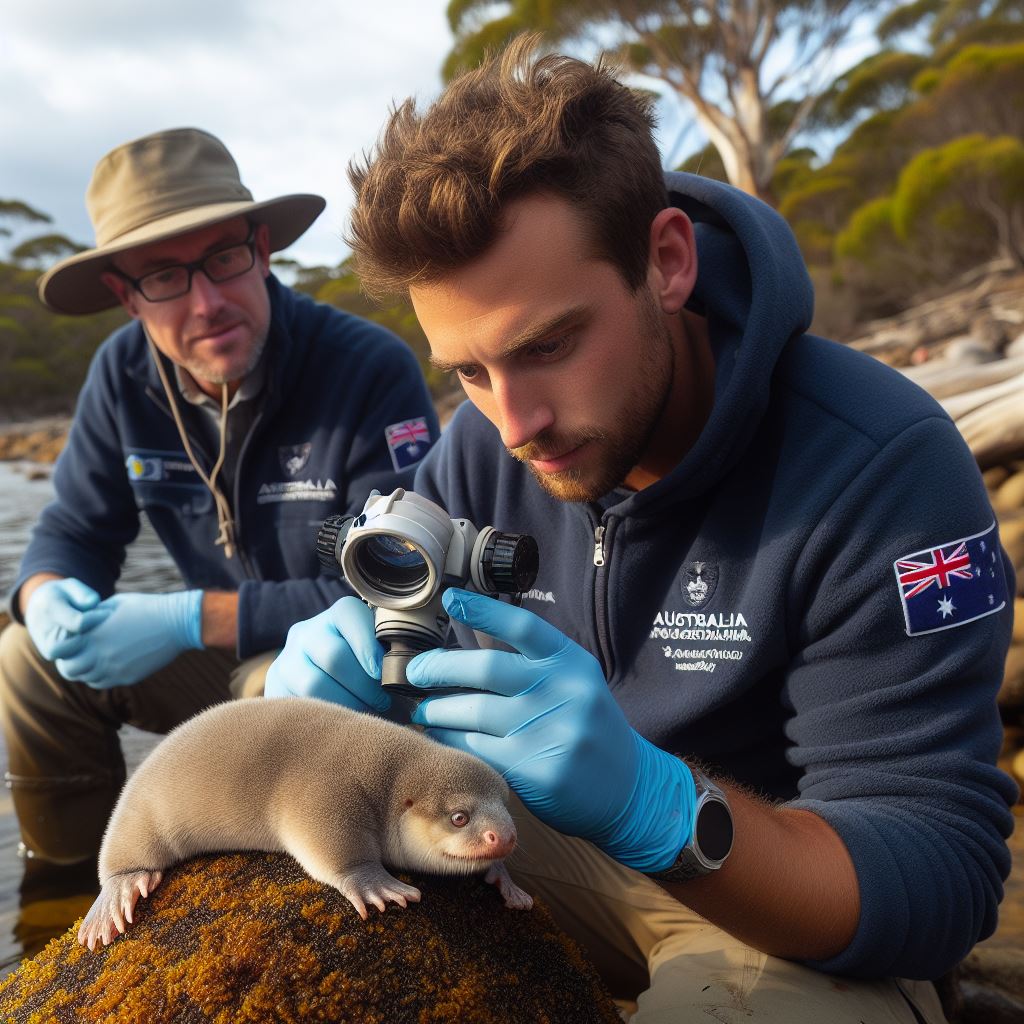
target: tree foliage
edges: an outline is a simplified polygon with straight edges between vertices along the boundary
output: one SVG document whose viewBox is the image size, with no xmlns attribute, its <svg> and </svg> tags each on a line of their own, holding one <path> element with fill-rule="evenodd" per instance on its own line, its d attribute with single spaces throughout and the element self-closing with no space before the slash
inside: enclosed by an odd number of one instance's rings
<svg viewBox="0 0 1024 1024">
<path fill-rule="evenodd" d="M 590 50 L 609 50 L 632 71 L 658 83 L 686 104 L 718 153 L 729 181 L 753 194 L 770 199 L 775 166 L 783 159 L 798 133 L 805 128 L 830 84 L 826 76 L 831 60 L 860 16 L 882 12 L 889 4 L 853 0 L 553 0 L 449 0 L 448 16 L 456 41 L 443 69 L 446 78 L 479 62 L 487 50 L 500 49 L 521 32 L 538 32 L 548 46 L 579 44 Z"/>
<path fill-rule="evenodd" d="M 990 137 L 977 133 L 957 138 L 942 146 L 920 152 L 902 171 L 893 197 L 892 220 L 897 236 L 906 240 L 927 221 L 947 230 L 988 230 L 994 239 L 997 255 L 1024 268 L 1024 142 L 1011 136 Z"/>
<path fill-rule="evenodd" d="M 15 262 L 23 266 L 34 267 L 41 270 L 56 261 L 84 250 L 86 247 L 72 241 L 62 234 L 50 233 L 27 239 L 12 249 L 10 255 Z"/>
<path fill-rule="evenodd" d="M 49 223 L 53 220 L 49 215 L 35 209 L 23 201 L 10 199 L 0 199 L 0 219 L 8 219 L 32 223 Z"/>
<path fill-rule="evenodd" d="M 827 332 L 843 330 L 827 320 L 830 303 L 865 318 L 892 312 L 922 290 L 938 287 L 975 265 L 995 258 L 1020 265 L 1024 233 L 1022 201 L 1024 125 L 1024 24 L 1020 4 L 983 2 L 937 3 L 921 0 L 898 8 L 879 26 L 884 45 L 837 81 L 828 102 L 835 126 L 849 120 L 849 132 L 828 161 L 782 179 L 779 208 L 789 219 L 817 280 L 828 282 L 818 304 L 827 321 L 816 325 Z M 897 51 L 894 42 L 916 31 L 916 50 Z"/>
</svg>

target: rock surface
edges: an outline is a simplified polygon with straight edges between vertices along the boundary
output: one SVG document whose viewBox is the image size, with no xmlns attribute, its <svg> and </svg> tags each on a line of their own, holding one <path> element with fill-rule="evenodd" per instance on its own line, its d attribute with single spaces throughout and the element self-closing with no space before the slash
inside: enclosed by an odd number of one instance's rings
<svg viewBox="0 0 1024 1024">
<path fill-rule="evenodd" d="M 54 463 L 64 445 L 70 421 L 66 418 L 58 417 L 25 423 L 8 424 L 0 426 L 0 460 L 7 461 L 22 460 L 49 464 Z"/>
<path fill-rule="evenodd" d="M 109 946 L 93 954 L 77 943 L 74 927 L 0 984 L 0 1021 L 39 1024 L 60 1020 L 117 1024 L 255 1024 L 331 1022 L 335 1024 L 527 1024 L 621 1024 L 617 1009 L 574 944 L 557 929 L 543 907 L 520 913 L 505 908 L 498 892 L 478 879 L 414 878 L 424 894 L 421 904 L 373 915 L 364 923 L 338 891 L 309 879 L 291 857 L 275 854 L 237 854 L 198 858 L 173 870 L 148 901 L 140 901 L 134 926 Z"/>
</svg>

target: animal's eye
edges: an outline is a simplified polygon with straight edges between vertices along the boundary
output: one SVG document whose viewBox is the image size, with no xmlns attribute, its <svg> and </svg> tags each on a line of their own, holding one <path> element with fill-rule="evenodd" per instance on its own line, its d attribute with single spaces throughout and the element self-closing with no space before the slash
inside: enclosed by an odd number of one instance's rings
<svg viewBox="0 0 1024 1024">
<path fill-rule="evenodd" d="M 461 828 L 465 826 L 469 823 L 469 815 L 465 812 L 460 810 L 452 813 L 450 817 L 451 823 L 457 828 Z"/>
</svg>

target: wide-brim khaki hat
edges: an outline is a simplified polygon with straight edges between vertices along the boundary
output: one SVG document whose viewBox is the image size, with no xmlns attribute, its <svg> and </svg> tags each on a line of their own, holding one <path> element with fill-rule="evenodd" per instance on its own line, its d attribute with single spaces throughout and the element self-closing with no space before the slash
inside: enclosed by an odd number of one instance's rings
<svg viewBox="0 0 1024 1024">
<path fill-rule="evenodd" d="M 100 279 L 116 254 L 244 215 L 268 227 L 271 252 L 286 248 L 306 231 L 327 205 L 324 198 L 313 194 L 292 194 L 256 203 L 240 179 L 237 165 L 223 143 L 208 133 L 191 127 L 158 132 L 120 146 L 103 157 L 96 166 L 86 194 L 86 204 L 95 232 L 96 246 L 59 262 L 42 276 L 37 284 L 42 302 L 57 313 L 88 314 L 116 306 L 119 300 Z"/>
</svg>

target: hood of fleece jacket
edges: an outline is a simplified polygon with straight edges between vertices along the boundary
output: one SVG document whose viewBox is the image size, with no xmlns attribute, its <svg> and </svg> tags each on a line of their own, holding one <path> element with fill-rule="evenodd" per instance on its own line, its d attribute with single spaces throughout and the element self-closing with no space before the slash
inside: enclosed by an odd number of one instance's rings
<svg viewBox="0 0 1024 1024">
<path fill-rule="evenodd" d="M 813 289 L 796 241 L 784 219 L 765 203 L 729 185 L 685 173 L 665 173 L 670 203 L 684 211 L 694 223 L 698 252 L 698 278 L 687 308 L 706 318 L 716 365 L 714 407 L 698 441 L 670 475 L 623 502 L 622 511 L 641 515 L 666 501 L 697 495 L 712 486 L 743 455 L 768 405 L 774 367 L 787 341 L 807 330 L 813 317 Z"/>
</svg>

